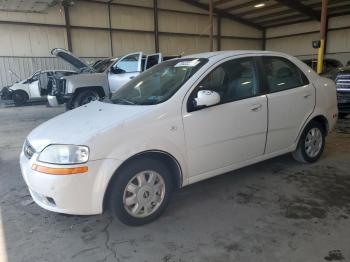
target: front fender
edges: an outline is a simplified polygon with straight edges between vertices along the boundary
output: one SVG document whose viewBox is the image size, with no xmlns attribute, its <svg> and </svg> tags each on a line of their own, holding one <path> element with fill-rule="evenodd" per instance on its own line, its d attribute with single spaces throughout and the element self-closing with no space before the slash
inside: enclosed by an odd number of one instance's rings
<svg viewBox="0 0 350 262">
<path fill-rule="evenodd" d="M 106 95 L 106 97 L 109 93 L 107 81 L 107 77 L 105 73 L 87 73 L 85 74 L 73 75 L 65 77 L 66 83 L 66 89 L 65 93 L 67 94 L 71 94 L 75 93 L 77 89 L 94 86 L 95 87 L 101 87 L 103 88 Z"/>
</svg>

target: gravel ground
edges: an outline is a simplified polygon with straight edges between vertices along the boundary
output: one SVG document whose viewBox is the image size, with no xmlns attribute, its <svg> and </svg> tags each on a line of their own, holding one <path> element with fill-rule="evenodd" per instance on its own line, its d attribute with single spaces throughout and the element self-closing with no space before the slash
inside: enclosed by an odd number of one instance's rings
<svg viewBox="0 0 350 262">
<path fill-rule="evenodd" d="M 38 207 L 31 199 L 20 173 L 18 158 L 24 138 L 34 127 L 58 114 L 63 112 L 64 108 L 48 108 L 44 105 L 36 104 L 18 108 L 0 103 L 0 261 L 84 261 L 187 262 L 242 261 L 246 262 L 297 261 L 317 262 L 324 261 L 350 261 L 350 120 L 339 121 L 337 128 L 327 138 L 326 150 L 320 161 L 311 165 L 303 165 L 294 161 L 289 154 L 279 157 L 192 185 L 177 191 L 164 215 L 154 223 L 140 227 L 128 227 L 113 219 L 109 212 L 96 216 L 70 216 L 48 212 Z"/>
</svg>

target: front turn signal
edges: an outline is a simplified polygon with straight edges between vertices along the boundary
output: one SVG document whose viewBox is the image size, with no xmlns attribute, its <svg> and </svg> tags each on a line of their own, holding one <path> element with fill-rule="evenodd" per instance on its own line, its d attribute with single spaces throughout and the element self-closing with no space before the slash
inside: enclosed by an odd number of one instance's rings
<svg viewBox="0 0 350 262">
<path fill-rule="evenodd" d="M 33 164 L 31 169 L 41 173 L 42 173 L 54 175 L 66 175 L 79 174 L 88 172 L 88 168 L 87 166 L 83 166 L 71 168 L 53 168 L 45 166 L 42 166 L 37 164 Z"/>
</svg>

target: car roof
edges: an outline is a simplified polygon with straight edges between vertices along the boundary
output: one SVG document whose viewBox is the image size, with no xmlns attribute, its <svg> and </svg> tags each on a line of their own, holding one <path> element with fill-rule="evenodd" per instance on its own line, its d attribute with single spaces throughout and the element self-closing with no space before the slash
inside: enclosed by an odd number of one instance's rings
<svg viewBox="0 0 350 262">
<path fill-rule="evenodd" d="M 44 73 L 51 72 L 75 72 L 77 71 L 71 70 L 67 70 L 61 69 L 63 70 L 57 69 L 59 70 L 41 70 L 40 72 Z M 39 72 L 38 70 L 37 72 Z"/>
<path fill-rule="evenodd" d="M 228 51 L 224 51 L 208 52 L 201 53 L 185 56 L 181 58 L 222 58 L 232 56 L 242 55 L 249 54 L 260 55 L 258 54 L 271 55 L 275 55 L 279 56 L 281 55 L 285 56 L 286 54 L 278 52 L 269 51 L 251 50 L 232 50 Z"/>
</svg>

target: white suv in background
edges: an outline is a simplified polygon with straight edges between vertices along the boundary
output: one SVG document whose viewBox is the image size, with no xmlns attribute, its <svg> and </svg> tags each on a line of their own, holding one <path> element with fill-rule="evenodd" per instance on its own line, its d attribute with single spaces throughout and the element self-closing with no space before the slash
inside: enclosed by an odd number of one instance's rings
<svg viewBox="0 0 350 262">
<path fill-rule="evenodd" d="M 332 129 L 337 119 L 337 102 L 334 82 L 320 76 L 298 59 L 282 53 L 255 51 L 226 51 L 220 52 L 197 54 L 164 62 L 139 75 L 122 87 L 112 96 L 111 103 L 93 102 L 49 120 L 32 131 L 26 139 L 20 158 L 22 172 L 34 201 L 43 208 L 56 212 L 85 215 L 102 213 L 105 207 L 110 207 L 116 216 L 123 222 L 130 225 L 140 225 L 156 219 L 166 209 L 173 190 L 217 175 L 277 156 L 291 152 L 298 161 L 309 163 L 318 160 L 324 150 L 326 136 Z"/>
</svg>

